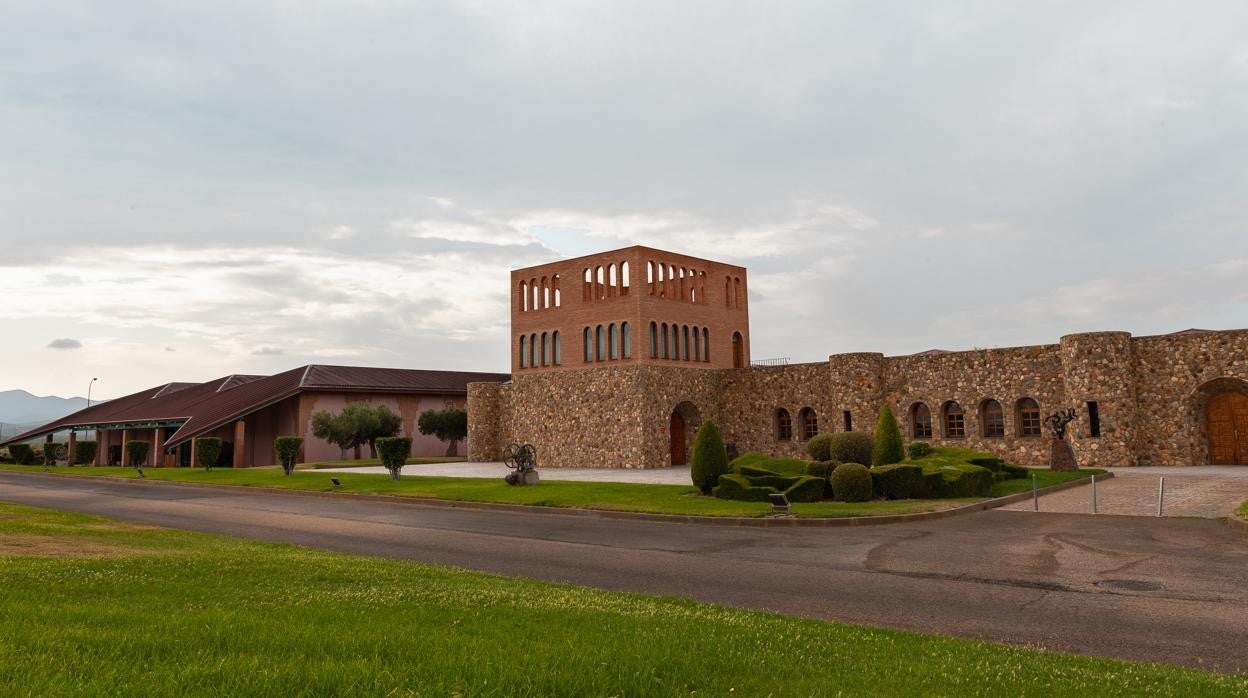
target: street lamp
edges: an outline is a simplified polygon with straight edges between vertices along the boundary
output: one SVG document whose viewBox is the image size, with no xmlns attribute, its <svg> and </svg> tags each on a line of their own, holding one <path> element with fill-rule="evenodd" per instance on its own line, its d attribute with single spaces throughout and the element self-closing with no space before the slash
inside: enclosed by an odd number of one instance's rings
<svg viewBox="0 0 1248 698">
<path fill-rule="evenodd" d="M 87 395 L 87 402 L 86 407 L 90 408 L 91 404 L 91 393 L 93 385 L 98 379 L 98 377 L 93 377 L 89 383 Z"/>
</svg>

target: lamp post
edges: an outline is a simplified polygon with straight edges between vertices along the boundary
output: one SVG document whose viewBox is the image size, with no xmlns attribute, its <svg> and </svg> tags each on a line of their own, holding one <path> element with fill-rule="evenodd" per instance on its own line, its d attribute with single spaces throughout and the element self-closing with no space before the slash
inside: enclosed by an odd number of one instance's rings
<svg viewBox="0 0 1248 698">
<path fill-rule="evenodd" d="M 98 380 L 98 377 L 93 377 L 90 381 L 88 386 L 87 399 L 86 407 L 89 408 L 91 405 L 91 394 L 94 383 Z M 85 429 L 84 432 L 85 435 Z"/>
</svg>

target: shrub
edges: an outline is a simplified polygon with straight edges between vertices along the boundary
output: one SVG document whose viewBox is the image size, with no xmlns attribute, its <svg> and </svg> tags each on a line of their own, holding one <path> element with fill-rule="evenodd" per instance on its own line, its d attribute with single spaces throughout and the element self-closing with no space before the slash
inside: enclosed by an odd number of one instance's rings
<svg viewBox="0 0 1248 698">
<path fill-rule="evenodd" d="M 938 489 L 934 492 L 935 496 L 946 498 L 981 497 L 988 494 L 994 482 L 993 472 L 984 467 L 968 464 L 961 465 L 950 465 L 940 467 L 941 480 Z"/>
<path fill-rule="evenodd" d="M 831 475 L 831 481 L 834 497 L 837 501 L 850 502 L 864 502 L 872 499 L 872 481 L 871 474 L 865 466 L 857 463 L 847 462 L 836 468 Z"/>
<path fill-rule="evenodd" d="M 400 480 L 401 470 L 410 454 L 412 441 L 411 437 L 381 437 L 376 439 L 376 447 L 383 465 L 389 472 L 392 480 Z"/>
<path fill-rule="evenodd" d="M 825 489 L 825 479 L 818 477 L 802 476 L 784 492 L 789 501 L 802 503 L 819 501 L 823 497 Z"/>
<path fill-rule="evenodd" d="M 1003 463 L 1000 472 L 1005 475 L 1005 479 L 1011 479 L 1026 478 L 1029 473 L 1028 469 L 1022 466 L 1009 463 Z"/>
<path fill-rule="evenodd" d="M 815 461 L 827 461 L 832 459 L 830 451 L 833 434 L 823 433 L 813 437 L 807 442 L 806 449 L 809 456 Z"/>
<path fill-rule="evenodd" d="M 691 477 L 694 484 L 706 495 L 711 494 L 720 477 L 730 471 L 726 449 L 719 431 L 714 422 L 708 420 L 701 425 L 696 436 L 691 459 Z"/>
<path fill-rule="evenodd" d="M 67 449 L 65 444 L 61 442 L 45 442 L 40 453 L 39 460 L 46 466 L 54 466 L 57 461 L 67 456 Z"/>
<path fill-rule="evenodd" d="M 908 457 L 912 460 L 916 460 L 921 459 L 932 453 L 933 449 L 929 442 L 917 441 L 909 444 L 907 448 Z"/>
<path fill-rule="evenodd" d="M 810 461 L 797 458 L 772 458 L 760 466 L 766 469 L 783 475 L 794 476 L 805 476 Z"/>
<path fill-rule="evenodd" d="M 275 438 L 274 446 L 276 454 L 286 476 L 290 476 L 295 467 L 303 441 L 302 437 L 285 436 Z"/>
<path fill-rule="evenodd" d="M 195 445 L 197 465 L 204 467 L 207 471 L 211 471 L 212 467 L 216 465 L 221 455 L 222 447 L 222 439 L 214 437 L 204 437 L 196 439 L 196 445 Z"/>
<path fill-rule="evenodd" d="M 898 424 L 890 406 L 886 404 L 881 406 L 875 429 L 871 462 L 873 466 L 880 466 L 900 463 L 905 457 L 903 442 Z"/>
<path fill-rule="evenodd" d="M 798 482 L 803 476 L 792 477 L 779 475 L 772 475 L 757 477 L 745 476 L 748 481 L 754 486 L 759 487 L 770 487 L 780 491 L 784 491 Z"/>
<path fill-rule="evenodd" d="M 37 462 L 34 450 L 29 444 L 13 444 L 8 447 L 10 456 L 17 465 L 33 465 Z"/>
<path fill-rule="evenodd" d="M 891 464 L 870 468 L 874 489 L 876 493 L 889 499 L 914 499 L 928 497 L 928 490 L 922 466 L 907 464 Z"/>
<path fill-rule="evenodd" d="M 132 440 L 126 442 L 126 449 L 127 464 L 133 467 L 139 467 L 145 465 L 150 449 L 150 442 L 142 440 Z"/>
<path fill-rule="evenodd" d="M 89 465 L 94 462 L 98 451 L 98 445 L 96 441 L 92 440 L 76 441 L 75 452 L 75 464 L 80 465 Z"/>
<path fill-rule="evenodd" d="M 810 476 L 825 478 L 829 477 L 840 463 L 836 461 L 830 461 L 808 462 L 807 467 L 806 474 Z"/>
<path fill-rule="evenodd" d="M 871 435 L 861 432 L 840 432 L 832 435 L 830 444 L 828 460 L 835 460 L 844 463 L 867 463 L 871 462 L 874 441 Z"/>
<path fill-rule="evenodd" d="M 736 474 L 742 475 L 748 478 L 764 477 L 769 476 L 778 476 L 780 473 L 761 467 L 751 466 L 742 466 L 736 470 Z"/>
<path fill-rule="evenodd" d="M 746 477 L 738 474 L 729 473 L 720 476 L 719 483 L 713 490 L 714 496 L 718 498 L 742 501 L 768 501 L 768 495 L 777 492 L 774 488 L 753 486 Z"/>
<path fill-rule="evenodd" d="M 767 461 L 770 460 L 770 456 L 766 453 L 758 451 L 752 451 L 741 455 L 731 461 L 731 467 L 734 472 L 739 472 L 739 467 L 760 466 Z"/>
</svg>

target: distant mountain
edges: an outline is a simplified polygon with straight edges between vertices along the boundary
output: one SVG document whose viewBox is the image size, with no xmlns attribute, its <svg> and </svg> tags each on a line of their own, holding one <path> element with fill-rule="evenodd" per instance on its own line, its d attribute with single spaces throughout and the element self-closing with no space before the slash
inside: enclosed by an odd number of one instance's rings
<svg viewBox="0 0 1248 698">
<path fill-rule="evenodd" d="M 3 425 L 2 430 L 6 436 L 11 435 L 17 425 L 26 426 L 37 426 L 62 417 L 85 408 L 87 403 L 86 399 L 80 397 L 64 398 L 53 396 L 36 396 L 24 390 L 0 391 L 0 421 Z"/>
</svg>

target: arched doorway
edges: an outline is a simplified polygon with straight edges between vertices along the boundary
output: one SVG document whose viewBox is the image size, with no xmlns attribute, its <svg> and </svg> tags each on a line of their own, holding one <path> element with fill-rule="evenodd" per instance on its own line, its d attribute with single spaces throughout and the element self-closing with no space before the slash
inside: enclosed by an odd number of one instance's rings
<svg viewBox="0 0 1248 698">
<path fill-rule="evenodd" d="M 693 440 L 701 421 L 699 412 L 693 404 L 688 402 L 682 402 L 671 413 L 668 426 L 670 454 L 670 464 L 674 466 L 688 464 L 692 449 Z"/>
<path fill-rule="evenodd" d="M 1204 384 L 1194 392 L 1190 425 L 1194 427 L 1193 452 L 1193 463 L 1248 465 L 1248 381 L 1230 378 L 1220 378 Z"/>
<path fill-rule="evenodd" d="M 732 346 L 733 368 L 744 368 L 744 353 L 743 338 L 740 332 L 734 332 L 732 336 Z"/>
</svg>

